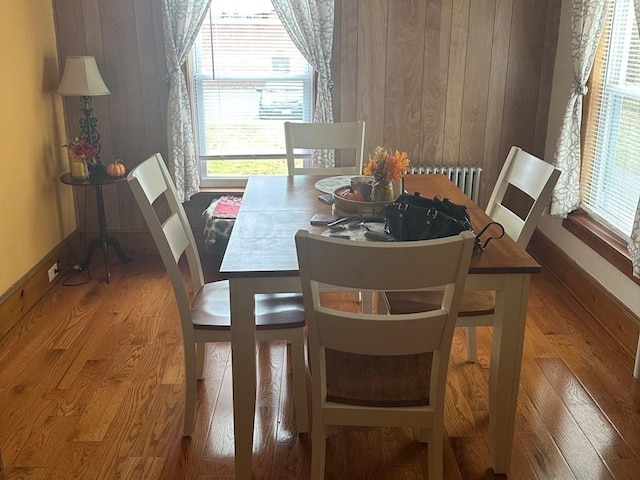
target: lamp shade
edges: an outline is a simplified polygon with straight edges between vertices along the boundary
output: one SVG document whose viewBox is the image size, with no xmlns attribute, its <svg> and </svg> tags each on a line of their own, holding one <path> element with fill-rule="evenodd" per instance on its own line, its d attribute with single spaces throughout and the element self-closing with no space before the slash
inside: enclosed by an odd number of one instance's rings
<svg viewBox="0 0 640 480">
<path fill-rule="evenodd" d="M 103 81 L 95 60 L 94 56 L 70 56 L 66 58 L 65 65 L 62 77 L 56 93 L 68 96 L 94 96 L 107 95 L 111 93 Z"/>
</svg>

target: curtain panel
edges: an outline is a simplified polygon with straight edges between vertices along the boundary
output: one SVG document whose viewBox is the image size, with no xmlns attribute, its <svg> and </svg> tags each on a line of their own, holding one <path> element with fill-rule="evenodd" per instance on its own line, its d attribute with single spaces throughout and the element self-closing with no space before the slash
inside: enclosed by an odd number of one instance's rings
<svg viewBox="0 0 640 480">
<path fill-rule="evenodd" d="M 200 180 L 191 109 L 185 77 L 182 71 L 182 67 L 187 59 L 209 7 L 211 0 L 162 0 L 162 8 L 166 58 L 170 85 L 167 116 L 168 156 L 169 170 L 172 174 L 178 195 L 182 202 L 188 201 L 190 197 L 199 191 Z"/>
<path fill-rule="evenodd" d="M 610 0 L 572 0 L 571 11 L 573 83 L 569 94 L 569 98 L 563 119 L 554 157 L 554 165 L 562 172 L 553 192 L 550 213 L 556 216 L 564 217 L 579 206 L 580 200 L 580 190 L 581 146 L 580 137 L 582 113 L 583 97 L 587 92 L 587 83 L 593 64 L 605 20 L 606 6 Z"/>
<path fill-rule="evenodd" d="M 314 123 L 333 123 L 333 117 L 331 91 L 333 87 L 330 65 L 332 54 L 332 48 L 334 25 L 334 0 L 272 0 L 273 6 L 293 42 L 305 58 L 318 74 L 318 85 L 314 115 Z M 313 153 L 313 167 L 335 167 L 335 156 L 333 150 L 318 150 Z"/>
</svg>

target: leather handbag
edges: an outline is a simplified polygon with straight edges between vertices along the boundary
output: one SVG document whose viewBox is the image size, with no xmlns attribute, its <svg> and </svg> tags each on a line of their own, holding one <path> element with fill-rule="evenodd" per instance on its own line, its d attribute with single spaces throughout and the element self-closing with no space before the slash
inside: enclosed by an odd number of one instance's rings
<svg viewBox="0 0 640 480">
<path fill-rule="evenodd" d="M 465 205 L 455 204 L 448 199 L 437 196 L 430 198 L 423 197 L 418 193 L 400 195 L 393 203 L 386 206 L 383 213 L 387 231 L 395 240 L 406 241 L 412 241 L 434 239 L 457 235 L 466 230 L 473 232 L 473 227 L 468 209 Z M 501 238 L 504 234 L 504 228 L 497 222 L 489 222 L 476 237 L 476 249 L 483 250 L 492 238 Z M 490 225 L 497 225 L 502 233 L 496 237 L 490 237 L 482 244 L 480 237 Z"/>
</svg>

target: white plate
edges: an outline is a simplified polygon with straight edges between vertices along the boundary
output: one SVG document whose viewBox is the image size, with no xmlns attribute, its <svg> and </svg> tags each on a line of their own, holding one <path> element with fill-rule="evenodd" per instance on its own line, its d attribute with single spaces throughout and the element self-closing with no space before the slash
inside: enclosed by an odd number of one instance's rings
<svg viewBox="0 0 640 480">
<path fill-rule="evenodd" d="M 328 177 L 317 181 L 315 185 L 316 189 L 324 193 L 332 193 L 338 188 L 345 186 L 350 186 L 352 177 L 360 175 L 344 175 L 342 176 L 338 176 Z"/>
</svg>

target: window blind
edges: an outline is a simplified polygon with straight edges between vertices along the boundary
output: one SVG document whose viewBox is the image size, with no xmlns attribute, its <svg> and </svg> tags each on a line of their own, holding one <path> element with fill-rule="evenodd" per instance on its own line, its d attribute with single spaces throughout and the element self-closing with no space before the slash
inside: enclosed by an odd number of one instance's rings
<svg viewBox="0 0 640 480">
<path fill-rule="evenodd" d="M 581 176 L 581 207 L 597 218 L 624 239 L 629 239 L 640 191 L 640 43 L 636 23 L 633 0 L 617 0 L 611 3 L 598 52 L 590 80 L 589 102 L 586 109 Z"/>
<path fill-rule="evenodd" d="M 277 155 L 284 156 L 285 151 L 283 121 L 310 121 L 311 116 L 313 71 L 291 40 L 274 10 L 270 0 L 239 1 L 235 0 L 219 0 L 212 3 L 208 15 L 203 24 L 194 49 L 193 73 L 197 136 L 200 155 L 233 158 L 267 158 Z"/>
</svg>

